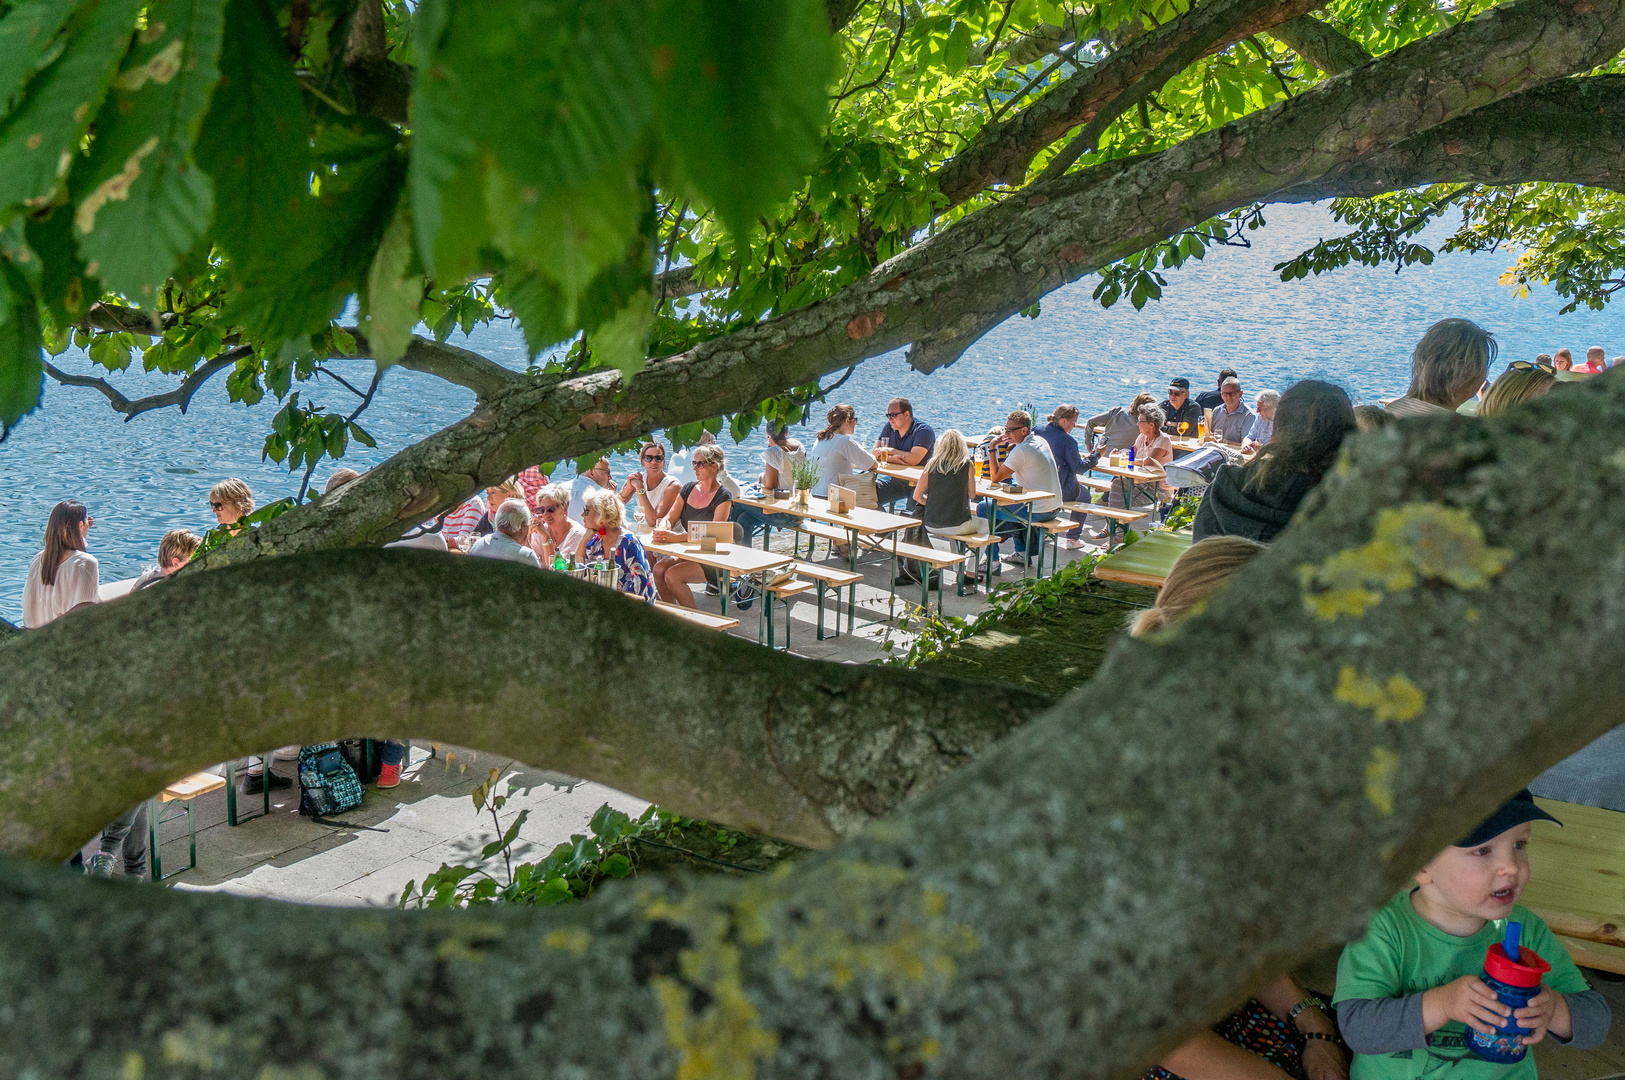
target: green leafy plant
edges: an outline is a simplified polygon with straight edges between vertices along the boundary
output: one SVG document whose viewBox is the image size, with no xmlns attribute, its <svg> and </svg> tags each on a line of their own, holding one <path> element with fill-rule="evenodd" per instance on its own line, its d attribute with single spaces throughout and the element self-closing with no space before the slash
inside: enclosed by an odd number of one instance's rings
<svg viewBox="0 0 1625 1080">
<path fill-rule="evenodd" d="M 798 455 L 790 457 L 790 475 L 793 486 L 798 491 L 805 491 L 810 490 L 816 486 L 822 476 L 822 469 L 819 464 L 804 456 Z"/>
<path fill-rule="evenodd" d="M 728 860 L 745 835 L 704 822 L 672 814 L 652 805 L 635 819 L 605 803 L 591 817 L 587 833 L 574 835 L 537 862 L 514 863 L 512 851 L 529 811 L 521 811 L 505 826 L 500 814 L 510 798 L 505 790 L 499 793 L 500 771 L 492 768 L 487 779 L 470 792 L 477 813 L 490 815 L 496 838 L 484 846 L 476 865 L 444 865 L 425 877 L 421 885 L 408 881 L 399 900 L 400 908 L 440 908 L 508 904 L 547 906 L 586 898 L 604 881 L 631 876 L 653 855 L 680 855 L 718 869 L 760 873 L 762 868 Z M 775 849 L 792 850 L 786 845 L 774 845 Z"/>
</svg>

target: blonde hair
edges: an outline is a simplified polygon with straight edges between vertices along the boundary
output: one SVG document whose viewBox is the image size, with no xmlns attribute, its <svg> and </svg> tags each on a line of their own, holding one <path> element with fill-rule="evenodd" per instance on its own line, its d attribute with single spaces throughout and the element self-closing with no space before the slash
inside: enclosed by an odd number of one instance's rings
<svg viewBox="0 0 1625 1080">
<path fill-rule="evenodd" d="M 600 527 L 607 529 L 620 529 L 623 519 L 623 507 L 615 493 L 605 490 L 587 493 L 583 500 L 583 519 L 588 510 L 598 515 Z"/>
<path fill-rule="evenodd" d="M 698 445 L 693 451 L 691 461 L 696 464 L 704 463 L 708 464 L 713 463 L 721 467 L 725 465 L 725 453 L 722 447 L 713 443 Z"/>
<path fill-rule="evenodd" d="M 1076 420 L 1079 414 L 1077 407 L 1070 404 L 1062 404 L 1057 406 L 1047 418 L 1047 422 L 1053 423 L 1058 420 Z"/>
<path fill-rule="evenodd" d="M 1516 405 L 1535 400 L 1546 395 L 1558 382 L 1553 374 L 1538 368 L 1508 370 L 1501 375 L 1483 397 L 1477 412 L 1478 416 L 1492 416 L 1503 412 Z"/>
<path fill-rule="evenodd" d="M 1194 544 L 1176 560 L 1157 596 L 1156 606 L 1133 615 L 1130 625 L 1130 636 L 1139 637 L 1171 625 L 1209 597 L 1236 571 L 1266 550 L 1265 545 L 1249 539 L 1225 536 L 1208 538 Z"/>
<path fill-rule="evenodd" d="M 824 441 L 833 437 L 844 424 L 851 420 L 855 419 L 855 409 L 849 404 L 842 403 L 831 407 L 826 414 L 827 426 L 817 434 L 817 441 Z"/>
<path fill-rule="evenodd" d="M 251 491 L 243 481 L 233 477 L 218 482 L 209 492 L 209 502 L 217 501 L 231 505 L 236 508 L 241 515 L 246 516 L 254 511 L 254 501 Z"/>
<path fill-rule="evenodd" d="M 1132 415 L 1137 415 L 1141 407 L 1147 404 L 1156 405 L 1156 399 L 1154 395 L 1148 392 L 1142 392 L 1133 399 L 1127 411 Z"/>
<path fill-rule="evenodd" d="M 568 507 L 571 500 L 569 488 L 561 484 L 553 483 L 547 483 L 536 492 L 535 501 L 539 504 L 544 501 L 559 507 Z"/>
<path fill-rule="evenodd" d="M 329 494 L 337 488 L 351 481 L 360 477 L 361 473 L 348 467 L 340 467 L 326 481 L 323 490 L 323 494 Z"/>
<path fill-rule="evenodd" d="M 515 479 L 511 477 L 498 483 L 486 485 L 486 491 L 495 490 L 510 498 L 524 501 L 523 491 Z M 496 508 L 490 507 L 488 501 L 488 511 L 494 515 Z"/>
<path fill-rule="evenodd" d="M 162 538 L 158 550 L 158 560 L 161 568 L 166 568 L 171 563 L 177 561 L 187 562 L 202 544 L 202 538 L 184 528 L 168 531 Z"/>
<path fill-rule="evenodd" d="M 938 438 L 929 461 L 926 466 L 926 471 L 944 473 L 953 472 L 964 466 L 969 456 L 968 447 L 964 436 L 957 429 L 949 428 Z"/>
<path fill-rule="evenodd" d="M 1453 317 L 1433 324 L 1413 351 L 1413 372 L 1408 396 L 1442 406 L 1450 406 L 1477 387 L 1484 379 L 1497 351 L 1497 344 L 1493 336 L 1471 321 Z"/>
</svg>

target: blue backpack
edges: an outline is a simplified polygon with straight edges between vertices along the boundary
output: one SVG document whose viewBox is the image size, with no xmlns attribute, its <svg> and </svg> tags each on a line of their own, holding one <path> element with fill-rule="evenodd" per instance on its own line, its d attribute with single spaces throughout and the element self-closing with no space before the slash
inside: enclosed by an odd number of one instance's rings
<svg viewBox="0 0 1625 1080">
<path fill-rule="evenodd" d="M 358 806 L 362 802 L 363 789 L 353 769 L 346 759 L 338 743 L 329 742 L 301 747 L 298 760 L 301 795 L 299 813 L 319 818 L 341 813 Z"/>
</svg>

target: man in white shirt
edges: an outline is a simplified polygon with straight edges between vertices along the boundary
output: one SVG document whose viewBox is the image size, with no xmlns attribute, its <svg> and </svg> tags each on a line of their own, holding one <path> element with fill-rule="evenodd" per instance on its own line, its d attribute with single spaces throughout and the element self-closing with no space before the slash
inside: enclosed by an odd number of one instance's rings
<svg viewBox="0 0 1625 1080">
<path fill-rule="evenodd" d="M 1003 462 L 996 461 L 996 454 L 990 461 L 993 479 L 998 482 L 1013 481 L 1024 489 L 1051 492 L 1051 496 L 1019 507 L 997 508 L 986 499 L 977 510 L 981 517 L 992 517 L 995 534 L 1013 537 L 1016 550 L 1010 561 L 1018 565 L 1027 563 L 1026 547 L 1029 523 L 1048 521 L 1054 518 L 1062 503 L 1059 471 L 1048 443 L 1032 433 L 1032 418 L 1026 411 L 1018 410 L 1008 415 L 1000 441 L 1011 447 Z M 998 544 L 989 549 L 995 563 L 999 557 Z"/>
<path fill-rule="evenodd" d="M 1410 389 L 1406 395 L 1386 404 L 1386 411 L 1400 417 L 1434 415 L 1452 412 L 1475 395 L 1483 384 L 1497 350 L 1493 336 L 1469 320 L 1453 318 L 1434 323 L 1413 351 L 1413 369 Z"/>
<path fill-rule="evenodd" d="M 498 508 L 492 519 L 494 531 L 475 542 L 469 553 L 472 557 L 492 558 L 523 563 L 540 569 L 538 557 L 528 544 L 531 520 L 529 510 L 522 499 L 509 499 Z"/>
</svg>

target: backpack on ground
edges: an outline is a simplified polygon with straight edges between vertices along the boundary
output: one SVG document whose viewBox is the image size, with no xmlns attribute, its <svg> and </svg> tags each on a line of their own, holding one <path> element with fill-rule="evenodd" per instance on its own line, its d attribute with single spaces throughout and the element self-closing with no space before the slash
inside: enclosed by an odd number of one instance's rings
<svg viewBox="0 0 1625 1080">
<path fill-rule="evenodd" d="M 301 789 L 299 813 L 320 818 L 347 811 L 361 804 L 363 791 L 360 782 L 337 742 L 329 742 L 302 747 L 298 760 Z"/>
</svg>

